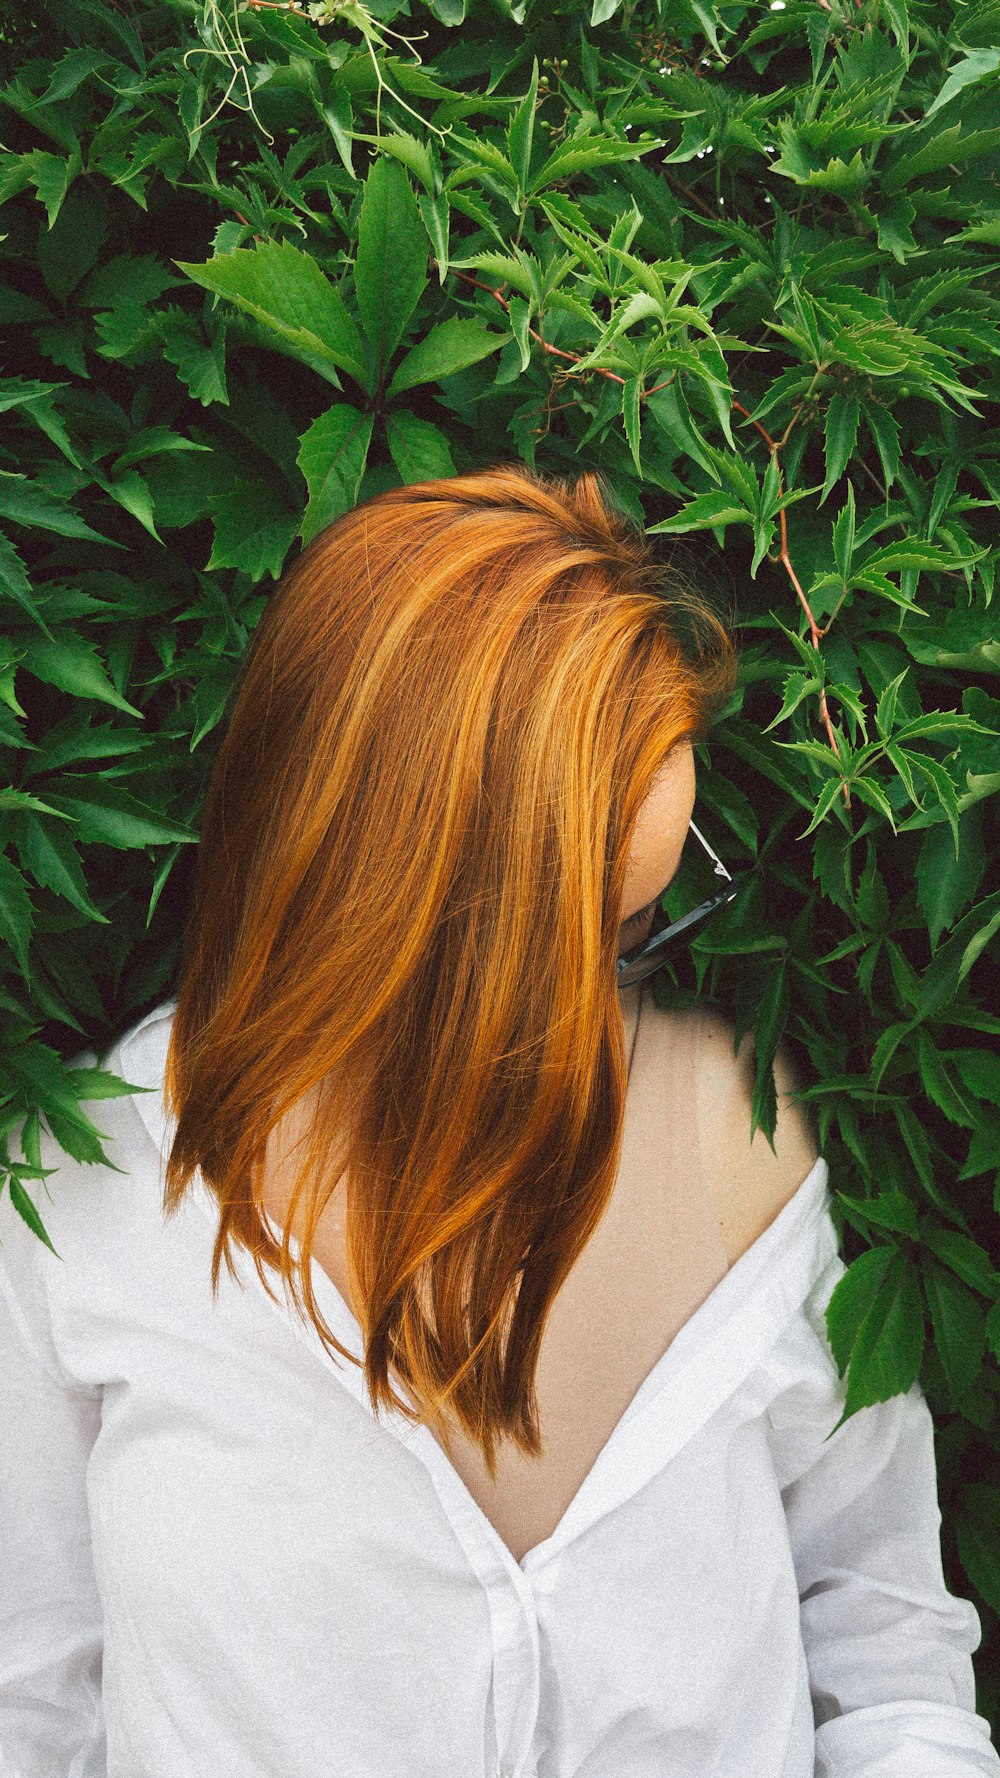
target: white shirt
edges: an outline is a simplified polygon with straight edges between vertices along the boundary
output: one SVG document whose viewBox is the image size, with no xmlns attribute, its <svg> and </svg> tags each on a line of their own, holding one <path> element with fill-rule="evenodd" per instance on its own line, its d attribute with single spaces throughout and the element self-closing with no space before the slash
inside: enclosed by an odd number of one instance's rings
<svg viewBox="0 0 1000 1778">
<path fill-rule="evenodd" d="M 999 1778 L 1000 1760 L 976 1706 L 971 1656 L 982 1638 L 977 1611 L 943 1584 L 931 1416 L 919 1387 L 857 1413 L 825 1444 L 845 1401 L 822 1313 L 842 1270 L 822 1158 L 775 1220 L 700 1305 L 642 1384 L 553 1534 L 517 1563 L 431 1435 L 396 1413 L 377 1421 L 358 1368 L 333 1358 L 281 1291 L 269 1298 L 247 1253 L 234 1250 L 242 1286 L 223 1263 L 214 1303 L 208 1275 L 218 1209 L 200 1175 L 175 1218 L 162 1218 L 162 1164 L 172 1135 L 157 1091 L 87 1104 L 116 1168 L 75 1163 L 43 1133 L 42 1163 L 58 1170 L 31 1191 L 60 1260 L 25 1225 L 5 1193 L 0 1209 L 0 1776 L 11 1778 L 597 1778 Z M 103 1060 L 127 1080 L 160 1090 L 173 1001 L 140 1020 Z M 360 1359 L 361 1329 L 320 1265 L 312 1266 L 317 1301 L 334 1334 Z"/>
</svg>

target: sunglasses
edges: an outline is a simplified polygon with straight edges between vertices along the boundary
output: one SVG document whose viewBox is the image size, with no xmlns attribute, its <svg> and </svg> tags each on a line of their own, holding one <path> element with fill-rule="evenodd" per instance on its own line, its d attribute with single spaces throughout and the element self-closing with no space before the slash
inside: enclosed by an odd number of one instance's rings
<svg viewBox="0 0 1000 1778">
<path fill-rule="evenodd" d="M 620 955 L 617 960 L 617 987 L 623 988 L 643 979 L 661 965 L 664 948 L 669 940 L 688 929 L 734 899 L 741 885 L 742 877 L 733 878 L 692 819 L 688 826 L 712 862 L 713 874 L 726 880 L 726 887 L 702 902 L 651 936 Z M 655 899 L 660 904 L 674 878 Z"/>
</svg>

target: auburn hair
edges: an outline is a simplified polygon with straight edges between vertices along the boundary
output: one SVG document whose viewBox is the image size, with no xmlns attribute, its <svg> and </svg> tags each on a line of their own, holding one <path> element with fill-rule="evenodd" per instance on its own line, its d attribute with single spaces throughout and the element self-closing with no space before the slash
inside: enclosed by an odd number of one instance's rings
<svg viewBox="0 0 1000 1778">
<path fill-rule="evenodd" d="M 498 1438 L 540 1454 L 534 1383 L 541 1336 L 554 1297 L 606 1211 L 620 1159 L 627 1067 L 615 964 L 631 834 L 643 802 L 675 745 L 701 738 L 734 689 L 737 655 L 730 631 L 709 600 L 653 553 L 648 539 L 589 470 L 573 481 L 504 463 L 376 493 L 317 534 L 282 575 L 245 652 L 207 787 L 164 1083 L 175 1130 L 166 1166 L 165 1213 L 172 1216 L 197 1168 L 220 1207 L 211 1271 L 213 1296 L 232 1240 L 247 1249 L 269 1294 L 263 1266 L 276 1267 L 328 1350 L 355 1363 L 318 1311 L 309 1274 L 314 1229 L 338 1182 L 347 1182 L 346 1243 L 370 1400 L 424 1423 L 448 1411 L 478 1446 L 492 1476 Z M 306 1093 L 313 1105 L 279 1246 L 261 1218 L 263 1172 L 270 1131 Z M 298 1266 L 287 1240 L 301 1199 L 304 1209 Z M 390 1363 L 414 1405 L 393 1392 Z"/>
</svg>

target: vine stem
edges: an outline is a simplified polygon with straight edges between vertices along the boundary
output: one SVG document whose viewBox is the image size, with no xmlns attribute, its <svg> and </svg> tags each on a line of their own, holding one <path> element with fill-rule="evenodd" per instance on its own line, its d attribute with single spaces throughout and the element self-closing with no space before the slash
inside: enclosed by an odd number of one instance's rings
<svg viewBox="0 0 1000 1778">
<path fill-rule="evenodd" d="M 778 558 L 788 574 L 809 624 L 811 645 L 819 656 L 821 632 L 795 571 L 788 549 L 786 510 L 783 506 L 779 512 L 781 546 Z M 765 427 L 751 415 L 741 402 L 734 398 L 731 404 L 756 427 L 767 444 L 772 458 L 778 463 L 780 492 L 780 452 L 787 440 L 798 417 L 797 409 L 780 439 L 774 440 Z M 819 696 L 820 714 L 831 748 L 839 761 L 840 750 L 829 714 L 825 690 L 821 688 Z M 850 807 L 850 787 L 845 779 L 842 788 L 846 806 Z"/>
</svg>

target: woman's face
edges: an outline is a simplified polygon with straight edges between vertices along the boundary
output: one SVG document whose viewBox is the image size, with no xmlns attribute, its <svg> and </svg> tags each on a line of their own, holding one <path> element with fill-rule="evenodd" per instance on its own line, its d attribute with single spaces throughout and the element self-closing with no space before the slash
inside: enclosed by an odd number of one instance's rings
<svg viewBox="0 0 1000 1778">
<path fill-rule="evenodd" d="M 683 741 L 673 749 L 640 810 L 634 829 L 623 898 L 619 953 L 636 946 L 650 934 L 657 899 L 677 869 L 693 809 L 696 783 L 693 746 Z"/>
</svg>

